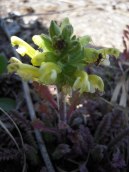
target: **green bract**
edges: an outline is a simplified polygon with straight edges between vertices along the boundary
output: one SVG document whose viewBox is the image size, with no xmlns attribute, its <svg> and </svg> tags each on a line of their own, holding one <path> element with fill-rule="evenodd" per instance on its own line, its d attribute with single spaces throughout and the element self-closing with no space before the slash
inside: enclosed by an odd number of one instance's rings
<svg viewBox="0 0 129 172">
<path fill-rule="evenodd" d="M 31 59 L 31 64 L 24 64 L 20 61 L 13 57 L 10 59 L 10 63 L 8 66 L 8 71 L 17 73 L 20 76 L 25 80 L 30 80 L 39 82 L 39 83 L 47 85 L 52 84 L 56 84 L 59 89 L 66 90 L 78 90 L 81 94 L 84 92 L 89 92 L 94 93 L 97 88 L 100 92 L 104 90 L 104 84 L 102 79 L 98 76 L 94 74 L 90 75 L 84 71 L 86 66 L 95 64 L 97 65 L 101 64 L 110 65 L 108 53 L 117 57 L 119 56 L 119 51 L 114 48 L 106 48 L 98 50 L 87 47 L 92 41 L 91 37 L 87 35 L 82 37 L 78 37 L 74 35 L 73 27 L 70 23 L 68 18 L 65 18 L 59 26 L 55 21 L 51 21 L 49 31 L 49 35 L 42 34 L 40 35 L 34 35 L 32 38 L 33 42 L 40 48 L 40 50 L 36 50 L 27 43 L 21 39 L 15 36 L 11 36 L 11 42 L 13 46 L 18 46 L 17 51 L 21 56 L 28 55 Z"/>
</svg>

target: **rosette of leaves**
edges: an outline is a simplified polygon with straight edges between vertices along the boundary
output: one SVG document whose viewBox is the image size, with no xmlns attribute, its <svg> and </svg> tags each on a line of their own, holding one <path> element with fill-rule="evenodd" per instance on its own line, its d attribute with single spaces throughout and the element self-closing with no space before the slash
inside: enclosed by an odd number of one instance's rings
<svg viewBox="0 0 129 172">
<path fill-rule="evenodd" d="M 101 77 L 94 74 L 89 74 L 84 71 L 85 67 L 89 65 L 105 63 L 103 64 L 109 64 L 109 60 L 107 55 L 109 54 L 113 55 L 117 57 L 119 56 L 119 51 L 114 48 L 108 48 L 97 50 L 92 48 L 88 48 L 88 44 L 92 41 L 90 36 L 87 35 L 82 37 L 77 37 L 73 32 L 73 28 L 70 23 L 68 18 L 65 18 L 59 26 L 55 21 L 51 21 L 49 31 L 49 35 L 42 34 L 40 35 L 34 35 L 32 38 L 33 42 L 38 46 L 38 50 L 36 50 L 27 43 L 21 39 L 15 36 L 11 36 L 11 42 L 13 46 L 18 46 L 17 51 L 21 56 L 28 55 L 31 59 L 31 64 L 24 64 L 13 56 L 10 60 L 10 64 L 8 66 L 8 71 L 17 73 L 20 76 L 25 80 L 29 80 L 36 81 L 42 84 L 48 85 L 53 84 L 57 85 L 58 88 L 62 90 L 78 90 L 81 94 L 84 92 L 89 92 L 94 93 L 97 88 L 100 92 L 104 90 L 104 85 L 103 81 Z"/>
</svg>

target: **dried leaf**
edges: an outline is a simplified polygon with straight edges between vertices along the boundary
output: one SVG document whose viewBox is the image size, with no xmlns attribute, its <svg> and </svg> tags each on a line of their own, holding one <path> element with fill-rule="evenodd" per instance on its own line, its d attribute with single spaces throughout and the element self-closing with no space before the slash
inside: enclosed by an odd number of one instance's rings
<svg viewBox="0 0 129 172">
<path fill-rule="evenodd" d="M 50 128 L 46 127 L 44 123 L 42 123 L 44 122 L 39 119 L 35 119 L 34 121 L 33 119 L 32 125 L 34 128 L 44 132 L 55 134 L 57 135 L 58 133 L 56 129 L 54 128 Z"/>
<path fill-rule="evenodd" d="M 120 82 L 118 82 L 116 86 L 112 95 L 111 102 L 116 102 L 119 95 L 120 91 L 122 87 L 122 83 L 123 84 L 121 80 Z"/>
<path fill-rule="evenodd" d="M 125 86 L 125 84 L 123 82 L 122 88 L 122 92 L 119 105 L 124 106 L 122 107 L 126 107 L 127 103 L 127 94 Z"/>
</svg>

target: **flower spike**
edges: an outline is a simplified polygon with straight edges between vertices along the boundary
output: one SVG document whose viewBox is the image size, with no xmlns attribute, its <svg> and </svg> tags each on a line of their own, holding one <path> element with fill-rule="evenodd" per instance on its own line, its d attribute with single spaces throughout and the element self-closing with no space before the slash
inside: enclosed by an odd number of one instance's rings
<svg viewBox="0 0 129 172">
<path fill-rule="evenodd" d="M 104 84 L 102 78 L 96 75 L 86 73 L 85 67 L 89 68 L 90 66 L 99 65 L 104 65 L 108 66 L 110 63 L 109 55 L 114 55 L 112 56 L 118 57 L 120 53 L 117 49 L 113 48 L 108 48 L 96 49 L 89 45 L 92 41 L 91 37 L 88 35 L 81 37 L 74 35 L 74 31 L 72 26 L 70 23 L 68 18 L 65 18 L 60 24 L 53 20 L 50 25 L 49 30 L 49 34 L 34 35 L 32 38 L 33 42 L 37 45 L 40 50 L 36 50 L 23 40 L 15 36 L 11 36 L 11 41 L 13 46 L 18 46 L 17 52 L 21 54 L 22 56 L 27 55 L 31 58 L 31 64 L 24 64 L 20 61 L 14 57 L 10 59 L 10 63 L 8 66 L 8 72 L 15 72 L 25 80 L 29 80 L 36 81 L 42 84 L 49 85 L 54 84 L 61 90 L 66 94 L 70 94 L 71 90 L 76 90 L 80 92 L 80 94 L 87 92 L 93 93 L 97 90 L 104 92 Z"/>
</svg>

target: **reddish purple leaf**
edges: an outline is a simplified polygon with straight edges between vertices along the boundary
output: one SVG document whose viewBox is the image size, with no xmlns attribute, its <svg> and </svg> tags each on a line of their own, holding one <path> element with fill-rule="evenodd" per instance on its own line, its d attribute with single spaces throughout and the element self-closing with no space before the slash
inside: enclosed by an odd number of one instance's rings
<svg viewBox="0 0 129 172">
<path fill-rule="evenodd" d="M 46 99 L 49 103 L 50 101 L 50 103 L 52 106 L 53 107 L 57 109 L 58 109 L 58 108 L 57 104 L 52 95 L 50 92 L 50 91 L 47 86 L 38 84 L 39 83 L 35 82 L 33 84 L 35 89 L 38 93 L 42 99 Z"/>
<path fill-rule="evenodd" d="M 33 125 L 34 129 L 37 129 L 41 131 L 51 133 L 57 135 L 58 134 L 57 129 L 53 128 L 50 128 L 46 127 L 44 123 L 42 123 L 44 122 L 39 119 L 35 119 L 32 123 L 32 127 Z"/>
<path fill-rule="evenodd" d="M 48 110 L 48 106 L 42 102 L 38 105 L 38 112 L 48 114 L 49 113 Z"/>
</svg>

